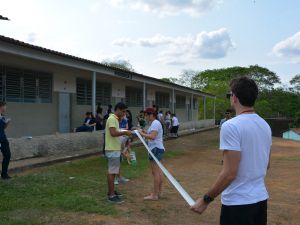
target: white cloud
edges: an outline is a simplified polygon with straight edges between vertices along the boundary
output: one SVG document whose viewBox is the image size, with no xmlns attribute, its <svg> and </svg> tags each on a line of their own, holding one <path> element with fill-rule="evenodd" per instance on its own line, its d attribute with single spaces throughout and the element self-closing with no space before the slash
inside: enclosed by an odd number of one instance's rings
<svg viewBox="0 0 300 225">
<path fill-rule="evenodd" d="M 274 46 L 272 51 L 275 55 L 279 57 L 283 57 L 291 59 L 293 62 L 300 63 L 300 31 L 298 32 L 292 36 L 282 41 L 281 41 Z"/>
<path fill-rule="evenodd" d="M 181 14 L 187 14 L 193 16 L 197 16 L 211 10 L 220 4 L 222 0 L 110 0 L 111 4 L 116 7 L 127 6 L 134 9 L 153 12 L 158 14 L 162 16 L 176 15 Z"/>
<path fill-rule="evenodd" d="M 36 42 L 37 40 L 37 33 L 33 32 L 29 33 L 28 33 L 25 39 L 27 42 L 32 43 Z"/>
<path fill-rule="evenodd" d="M 165 64 L 172 64 L 170 65 L 179 64 L 184 64 L 192 60 L 205 59 L 216 59 L 226 57 L 229 51 L 235 47 L 230 37 L 229 33 L 226 28 L 222 28 L 215 31 L 208 32 L 204 31 L 199 33 L 194 37 L 190 35 L 182 37 L 174 37 L 166 36 L 159 34 L 149 38 L 137 38 L 139 39 L 122 38 L 114 41 L 113 44 L 124 47 L 125 46 L 130 47 L 134 46 L 151 47 L 151 48 L 158 47 L 162 47 L 163 49 L 158 55 L 156 62 L 161 62 Z"/>
</svg>

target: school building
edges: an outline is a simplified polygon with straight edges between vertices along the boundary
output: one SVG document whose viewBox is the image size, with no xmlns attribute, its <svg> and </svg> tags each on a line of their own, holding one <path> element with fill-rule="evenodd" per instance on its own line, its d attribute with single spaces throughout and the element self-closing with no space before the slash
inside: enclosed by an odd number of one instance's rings
<svg viewBox="0 0 300 225">
<path fill-rule="evenodd" d="M 113 104 L 122 101 L 127 104 L 133 115 L 135 126 L 136 122 L 135 116 L 143 108 L 156 104 L 164 111 L 169 110 L 176 113 L 180 121 L 182 128 L 193 128 L 214 126 L 214 115 L 206 120 L 206 98 L 215 100 L 215 96 L 211 94 L 174 84 L 158 79 L 133 72 L 126 71 L 105 65 L 101 63 L 77 57 L 26 43 L 0 35 L 0 99 L 8 103 L 7 117 L 13 119 L 7 131 L 9 137 L 38 136 L 59 133 L 67 133 L 83 123 L 85 111 L 95 112 L 97 104 L 101 103 L 104 113 L 108 104 Z M 204 116 L 203 120 L 198 119 L 199 104 L 203 104 Z"/>
</svg>

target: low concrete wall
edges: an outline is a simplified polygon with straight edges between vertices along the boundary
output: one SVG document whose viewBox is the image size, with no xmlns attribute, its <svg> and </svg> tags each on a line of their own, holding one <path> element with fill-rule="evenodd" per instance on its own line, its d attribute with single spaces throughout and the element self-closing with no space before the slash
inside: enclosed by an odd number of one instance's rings
<svg viewBox="0 0 300 225">
<path fill-rule="evenodd" d="M 179 128 L 180 131 L 194 129 L 199 129 L 203 128 L 214 127 L 215 125 L 215 120 L 213 119 L 209 119 L 211 120 L 201 120 L 195 121 L 181 122 Z"/>
<path fill-rule="evenodd" d="M 97 148 L 102 149 L 103 141 L 103 134 L 101 131 L 91 132 L 72 133 L 51 135 L 39 136 L 33 137 L 32 139 L 16 138 L 9 139 L 12 156 L 12 160 L 24 159 L 25 158 L 40 157 L 50 155 L 56 155 L 65 154 L 69 152 L 74 154 L 74 152 L 86 149 Z"/>
<path fill-rule="evenodd" d="M 101 152 L 103 144 L 103 131 L 96 131 L 91 133 L 90 132 L 72 133 L 51 135 L 39 136 L 34 137 L 31 139 L 17 138 L 13 138 L 9 139 L 12 155 L 12 160 L 17 160 L 26 158 L 39 157 L 54 155 L 66 155 L 66 153 L 75 154 L 73 153 L 79 152 L 85 149 L 91 149 L 98 148 Z M 180 122 L 180 132 L 184 131 L 195 130 L 203 128 L 207 128 L 214 127 L 214 120 L 199 120 L 201 121 Z"/>
</svg>

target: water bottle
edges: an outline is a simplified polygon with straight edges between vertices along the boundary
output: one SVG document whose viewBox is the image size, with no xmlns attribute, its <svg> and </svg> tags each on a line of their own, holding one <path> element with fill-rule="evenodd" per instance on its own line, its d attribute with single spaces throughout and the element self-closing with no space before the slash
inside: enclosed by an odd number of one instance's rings
<svg viewBox="0 0 300 225">
<path fill-rule="evenodd" d="M 131 165 L 135 166 L 137 164 L 136 155 L 134 151 L 131 151 L 130 154 Z"/>
</svg>

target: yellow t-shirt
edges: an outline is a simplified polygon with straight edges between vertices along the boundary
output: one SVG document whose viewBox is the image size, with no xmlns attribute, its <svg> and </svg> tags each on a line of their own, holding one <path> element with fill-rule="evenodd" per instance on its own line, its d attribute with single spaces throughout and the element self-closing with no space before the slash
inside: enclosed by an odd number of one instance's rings
<svg viewBox="0 0 300 225">
<path fill-rule="evenodd" d="M 119 131 L 119 122 L 118 118 L 115 114 L 111 114 L 107 120 L 106 124 L 105 133 L 105 150 L 110 151 L 120 151 L 121 149 L 121 144 L 120 137 L 113 137 L 111 136 L 109 128 L 113 128 L 112 127 L 116 128 L 117 131 Z"/>
</svg>

